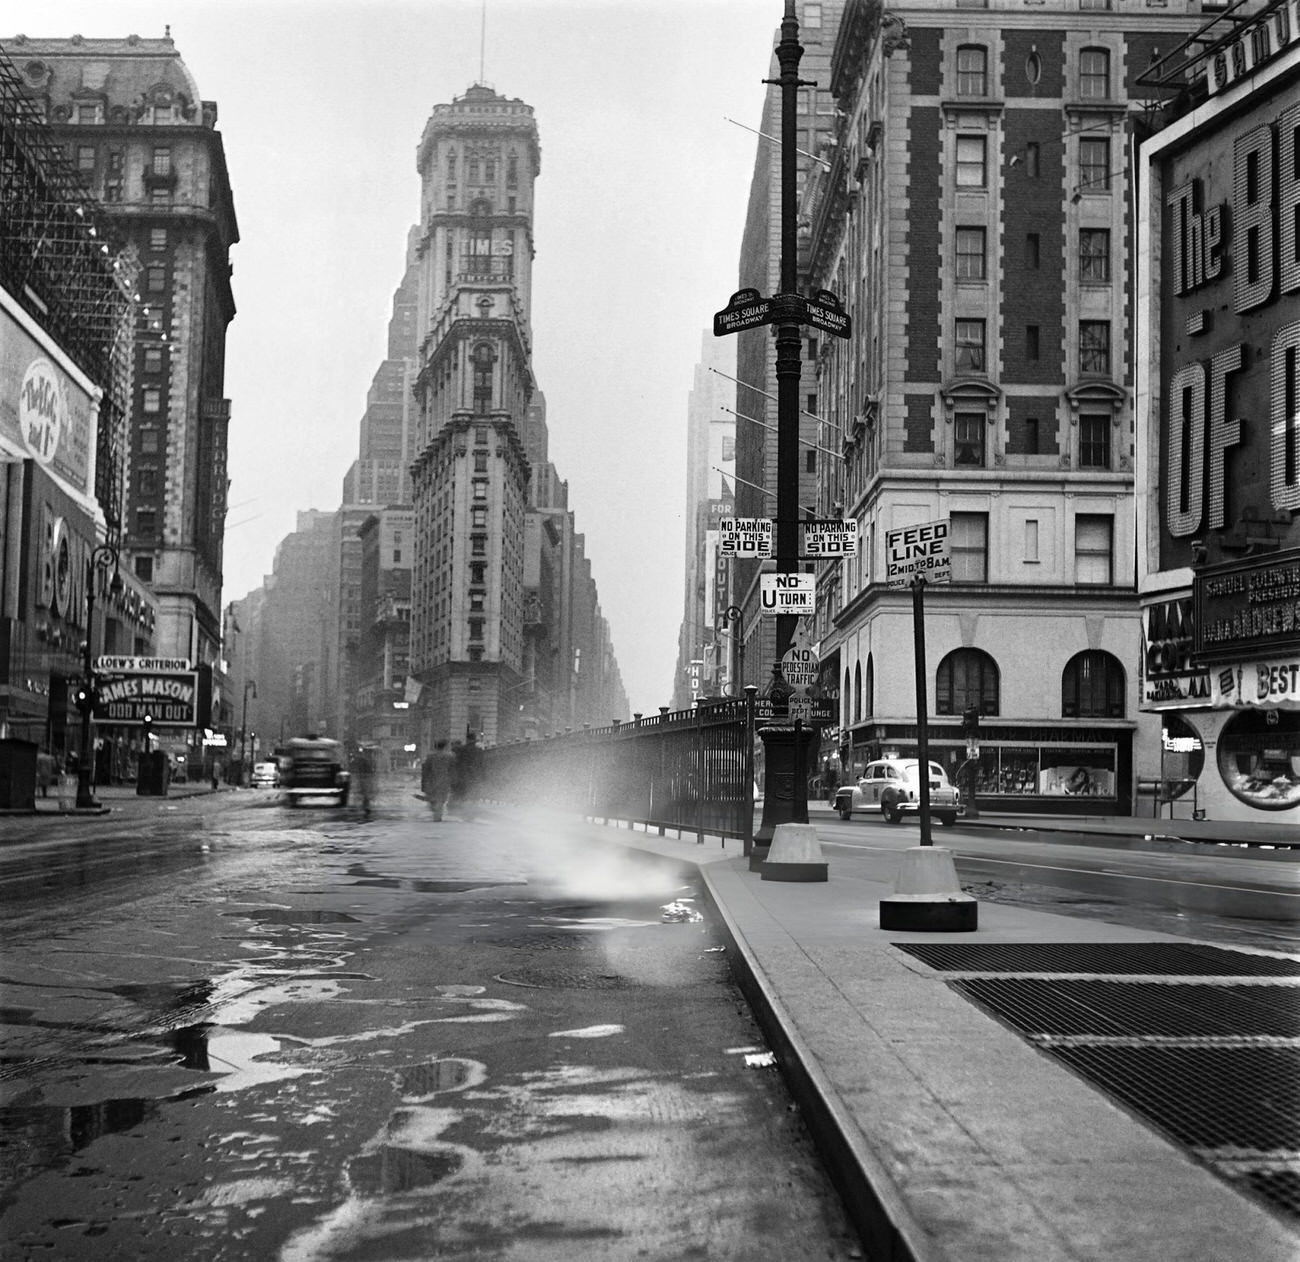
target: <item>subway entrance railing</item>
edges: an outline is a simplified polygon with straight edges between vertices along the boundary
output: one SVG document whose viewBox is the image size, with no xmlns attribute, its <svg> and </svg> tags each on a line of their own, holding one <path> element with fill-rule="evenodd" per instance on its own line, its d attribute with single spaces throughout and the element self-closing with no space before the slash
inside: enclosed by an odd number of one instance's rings
<svg viewBox="0 0 1300 1262">
<path fill-rule="evenodd" d="M 756 791 L 754 760 L 754 707 L 752 698 L 702 703 L 690 710 L 674 711 L 540 739 L 516 741 L 484 750 L 482 782 L 486 796 L 519 805 L 534 804 L 599 820 L 624 821 L 663 831 L 695 832 L 700 843 L 706 834 L 741 840 L 747 855 L 752 845 Z"/>
</svg>

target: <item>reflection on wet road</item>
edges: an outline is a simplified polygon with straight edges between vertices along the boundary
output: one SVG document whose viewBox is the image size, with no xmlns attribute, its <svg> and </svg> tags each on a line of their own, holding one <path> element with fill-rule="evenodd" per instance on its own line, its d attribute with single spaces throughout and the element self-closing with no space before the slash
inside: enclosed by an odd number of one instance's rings
<svg viewBox="0 0 1300 1262">
<path fill-rule="evenodd" d="M 390 799 L 370 822 L 344 814 L 239 810 L 232 798 L 188 809 L 172 837 L 173 863 L 149 864 L 167 829 L 140 830 L 129 881 L 115 880 L 111 862 L 81 884 L 40 884 L 35 867 L 58 846 L 37 847 L 29 863 L 0 850 L 0 881 L 12 876 L 26 893 L 0 969 L 0 1239 L 16 1258 L 557 1258 L 846 1258 L 860 1256 L 689 883 L 657 866 L 492 821 L 434 823 Z"/>
</svg>

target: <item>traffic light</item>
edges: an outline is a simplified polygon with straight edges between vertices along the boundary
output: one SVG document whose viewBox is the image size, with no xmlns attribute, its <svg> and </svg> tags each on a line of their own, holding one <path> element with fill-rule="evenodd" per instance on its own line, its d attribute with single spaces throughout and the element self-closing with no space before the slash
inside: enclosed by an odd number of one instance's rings
<svg viewBox="0 0 1300 1262">
<path fill-rule="evenodd" d="M 150 748 L 150 739 L 152 731 L 153 717 L 151 713 L 146 713 L 141 717 L 142 735 L 142 747 L 147 750 Z"/>
<path fill-rule="evenodd" d="M 969 705 L 962 712 L 962 734 L 971 740 L 979 735 L 979 710 L 977 705 Z"/>
<path fill-rule="evenodd" d="M 79 683 L 75 689 L 74 700 L 77 709 L 82 712 L 86 712 L 90 709 L 91 701 L 91 694 L 89 689 L 84 683 Z"/>
</svg>

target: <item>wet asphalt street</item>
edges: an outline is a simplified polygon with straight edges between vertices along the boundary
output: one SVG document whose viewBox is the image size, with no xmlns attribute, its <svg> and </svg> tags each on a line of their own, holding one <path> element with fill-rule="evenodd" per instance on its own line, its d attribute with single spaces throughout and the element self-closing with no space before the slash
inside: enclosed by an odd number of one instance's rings
<svg viewBox="0 0 1300 1262">
<path fill-rule="evenodd" d="M 6 1259 L 733 1258 L 836 1259 L 862 1256 L 733 980 L 687 876 L 491 817 L 435 824 L 404 782 L 389 782 L 375 815 L 276 806 L 273 793 L 244 792 L 125 804 L 103 819 L 0 823 L 0 888 L 8 921 L 0 972 L 0 1251 Z"/>
</svg>

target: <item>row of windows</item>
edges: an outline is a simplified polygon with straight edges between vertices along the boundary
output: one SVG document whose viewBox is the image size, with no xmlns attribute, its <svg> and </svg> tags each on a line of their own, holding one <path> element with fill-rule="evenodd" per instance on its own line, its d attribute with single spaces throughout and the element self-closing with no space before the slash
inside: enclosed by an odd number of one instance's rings
<svg viewBox="0 0 1300 1262">
<path fill-rule="evenodd" d="M 1103 413 L 1082 413 L 1078 420 L 1079 438 L 1078 463 L 1079 468 L 1104 470 L 1112 467 L 1112 417 Z M 958 467 L 987 468 L 987 443 L 988 417 L 986 412 L 959 412 L 954 415 L 954 464 Z M 1025 417 L 1022 423 L 1021 454 L 1032 455 L 1041 454 L 1041 425 L 1039 417 Z"/>
<path fill-rule="evenodd" d="M 1121 663 L 1111 654 L 1098 650 L 1086 650 L 1073 656 L 1062 671 L 1060 700 L 1061 718 L 1123 718 L 1125 714 L 1125 675 Z M 1000 671 L 994 658 L 982 649 L 962 648 L 947 653 L 935 672 L 935 710 L 938 715 L 960 715 L 973 706 L 983 718 L 1000 716 Z M 851 676 L 847 669 L 843 680 L 847 721 L 860 722 L 874 712 L 874 664 L 868 658 L 865 680 L 860 662 Z"/>
<path fill-rule="evenodd" d="M 464 164 L 466 182 L 473 185 L 488 184 L 495 184 L 497 176 L 497 159 L 491 156 L 469 155 Z M 505 160 L 505 175 L 507 187 L 514 188 L 518 186 L 518 156 L 510 153 Z M 456 183 L 458 172 L 458 156 L 455 150 L 449 150 L 446 159 L 446 178 L 448 183 L 452 184 Z"/>
<path fill-rule="evenodd" d="M 1083 228 L 1078 231 L 1077 254 L 1080 281 L 1084 283 L 1109 283 L 1111 279 L 1111 233 L 1109 229 Z M 977 225 L 956 228 L 954 240 L 955 277 L 960 280 L 982 281 L 988 279 L 987 230 Z M 1029 271 L 1040 268 L 1041 250 L 1041 236 L 1037 232 L 1026 234 L 1024 265 Z"/>
<path fill-rule="evenodd" d="M 1113 519 L 1112 515 L 1079 513 L 1075 518 L 1075 585 L 1108 586 L 1113 584 Z M 982 512 L 953 512 L 951 518 L 949 541 L 953 584 L 988 582 L 988 536 L 989 514 Z M 1038 559 L 1037 522 L 1030 518 L 1026 523 L 1025 560 L 1035 563 Z"/>
<path fill-rule="evenodd" d="M 1110 377 L 1111 373 L 1111 326 L 1109 321 L 1083 320 L 1078 323 L 1078 375 Z M 989 371 L 986 344 L 986 319 L 964 318 L 954 322 L 955 370 L 958 374 L 986 375 Z M 1039 356 L 1039 326 L 1030 324 L 1026 327 L 1025 357 L 1035 361 Z"/>
<path fill-rule="evenodd" d="M 137 126 L 165 125 L 176 121 L 176 107 L 172 104 L 150 104 L 139 107 L 129 117 L 122 107 L 115 107 L 112 111 L 112 122 L 128 121 Z M 104 104 L 97 102 L 79 102 L 70 114 L 65 107 L 55 111 L 56 121 L 67 121 L 82 125 L 92 125 L 102 123 L 105 118 Z M 32 82 L 43 81 L 46 71 L 42 62 L 29 62 L 25 72 Z M 38 97 L 31 101 L 42 115 L 48 113 L 48 103 Z"/>
<path fill-rule="evenodd" d="M 959 97 L 986 98 L 990 96 L 989 56 L 988 49 L 982 45 L 962 45 L 956 51 L 956 90 Z M 1078 61 L 1078 92 L 1080 99 L 1107 100 L 1111 98 L 1111 75 L 1110 52 L 1104 48 L 1091 47 L 1080 50 Z M 1035 50 L 1026 60 L 1024 69 L 1027 82 L 1037 83 L 1041 77 L 1042 67 L 1041 59 Z"/>
<path fill-rule="evenodd" d="M 1110 138 L 1082 136 L 1078 142 L 1078 190 L 1098 193 L 1109 191 L 1112 185 L 1111 144 Z M 988 136 L 980 134 L 958 134 L 955 141 L 955 162 L 954 175 L 956 187 L 966 189 L 987 188 L 989 184 Z M 1040 149 L 1037 142 L 1028 142 L 1022 155 L 1018 155 L 1028 177 L 1038 179 L 1040 170 Z"/>
<path fill-rule="evenodd" d="M 173 171 L 172 152 L 170 146 L 155 146 L 152 150 L 149 167 L 146 174 L 159 177 L 171 175 Z M 84 175 L 93 174 L 97 169 L 100 146 L 92 144 L 77 144 L 76 149 L 76 168 Z M 113 145 L 106 150 L 106 173 L 121 177 L 124 171 L 125 149 Z"/>
</svg>

